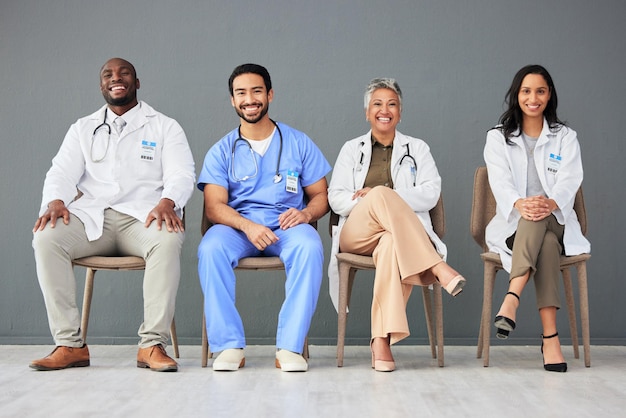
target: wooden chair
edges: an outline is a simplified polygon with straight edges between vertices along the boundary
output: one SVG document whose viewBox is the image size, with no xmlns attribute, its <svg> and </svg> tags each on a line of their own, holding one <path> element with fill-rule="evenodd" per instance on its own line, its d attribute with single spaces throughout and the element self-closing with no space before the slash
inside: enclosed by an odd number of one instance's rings
<svg viewBox="0 0 626 418">
<path fill-rule="evenodd" d="M 489 251 L 485 241 L 485 228 L 496 212 L 496 203 L 489 184 L 486 167 L 478 167 L 475 173 L 471 219 L 471 233 L 474 239 L 483 250 L 481 257 L 484 263 L 484 282 L 483 305 L 477 349 L 477 358 L 483 358 L 484 368 L 489 366 L 490 332 L 492 325 L 492 302 L 494 287 L 497 271 L 503 269 L 499 254 Z M 570 272 L 570 267 L 575 267 L 577 271 L 579 293 L 580 311 L 585 366 L 590 368 L 590 341 L 588 296 L 586 262 L 590 257 L 590 253 L 573 256 L 561 256 L 560 267 L 564 283 L 564 288 L 569 318 L 570 330 L 575 359 L 579 358 L 578 335 L 573 287 Z M 587 221 L 582 188 L 577 191 L 574 206 L 583 234 L 587 233 Z"/>
<path fill-rule="evenodd" d="M 347 308 L 348 308 L 355 276 L 358 270 L 374 270 L 375 266 L 372 257 L 343 252 L 339 252 L 336 256 L 339 264 L 339 297 L 338 320 L 337 355 L 337 367 L 343 367 L 345 338 L 347 321 Z M 444 351 L 442 295 L 442 288 L 438 282 L 432 285 L 432 293 L 434 293 L 434 299 L 435 321 L 433 317 L 433 307 L 431 289 L 426 286 L 422 286 L 423 299 L 432 358 L 437 358 L 439 367 L 444 367 Z M 445 219 L 443 201 L 441 196 L 435 207 L 431 209 L 430 214 L 434 230 L 440 238 L 445 235 Z M 338 215 L 331 211 L 331 217 L 329 227 L 332 237 L 332 227 L 338 223 Z"/>
<path fill-rule="evenodd" d="M 89 256 L 73 260 L 73 265 L 87 268 L 86 274 L 81 323 L 82 337 L 84 342 L 86 343 L 91 304 L 93 293 L 94 280 L 96 271 L 100 270 L 117 271 L 145 270 L 145 259 L 135 256 Z M 171 330 L 171 338 L 174 351 L 175 357 L 179 359 L 179 350 L 174 319 L 172 319 Z"/>
<path fill-rule="evenodd" d="M 269 271 L 283 270 L 285 269 L 284 265 L 278 256 L 265 257 L 264 255 L 259 257 L 247 257 L 240 259 L 238 265 L 235 270 Z M 208 359 L 213 357 L 210 351 L 206 327 L 206 319 L 203 306 L 202 337 L 202 367 L 207 367 Z M 205 215 L 205 210 L 204 206 L 202 212 L 201 231 L 202 237 L 212 225 Z M 303 349 L 303 354 L 304 358 L 308 359 L 309 355 L 308 338 L 305 341 Z M 318 226 L 315 222 L 313 226 Z"/>
</svg>

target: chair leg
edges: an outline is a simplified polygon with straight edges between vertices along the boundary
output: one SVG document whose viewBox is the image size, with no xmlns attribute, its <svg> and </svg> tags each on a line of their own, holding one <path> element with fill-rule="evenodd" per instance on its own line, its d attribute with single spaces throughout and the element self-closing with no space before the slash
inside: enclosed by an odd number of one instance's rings
<svg viewBox="0 0 626 418">
<path fill-rule="evenodd" d="M 483 306 L 481 320 L 481 329 L 480 336 L 482 337 L 478 344 L 478 357 L 479 359 L 482 355 L 484 367 L 489 367 L 490 326 L 492 311 L 492 303 L 493 293 L 497 269 L 494 263 L 484 261 L 484 281 Z"/>
<path fill-rule="evenodd" d="M 337 367 L 343 367 L 344 348 L 347 319 L 348 300 L 349 284 L 349 277 L 351 273 L 351 269 L 349 265 L 339 262 L 339 296 L 338 319 L 337 355 Z"/>
<path fill-rule="evenodd" d="M 579 357 L 579 351 L 576 312 L 573 288 L 569 267 L 567 267 L 561 271 L 563 278 L 564 290 L 566 297 L 566 305 L 567 305 L 571 337 L 574 355 L 577 360 Z"/>
<path fill-rule="evenodd" d="M 170 335 L 172 343 L 173 349 L 174 347 L 174 352 L 175 358 L 179 358 L 179 349 L 177 336 L 176 329 L 175 320 L 173 317 L 170 330 Z"/>
<path fill-rule="evenodd" d="M 579 299 L 581 315 L 581 324 L 584 354 L 584 363 L 586 367 L 590 367 L 590 340 L 589 317 L 588 291 L 587 280 L 586 262 L 583 261 L 576 266 L 578 275 Z"/>
<path fill-rule="evenodd" d="M 444 345 L 443 322 L 443 311 L 442 302 L 443 298 L 442 293 L 442 288 L 439 283 L 435 283 L 433 287 L 434 299 L 436 322 L 436 338 L 438 350 L 438 363 L 439 367 L 444 367 Z"/>
<path fill-rule="evenodd" d="M 87 267 L 85 283 L 83 302 L 81 322 L 81 328 L 83 343 L 86 344 L 87 335 L 91 304 L 92 300 L 93 292 L 94 279 L 96 270 Z"/>
<path fill-rule="evenodd" d="M 422 286 L 422 292 L 423 300 L 426 322 L 429 340 L 431 350 L 431 354 L 433 359 L 437 358 L 436 345 L 437 341 L 434 335 L 434 327 L 433 323 L 434 319 L 432 313 L 432 306 L 431 291 L 428 286 Z"/>
<path fill-rule="evenodd" d="M 201 344 L 202 348 L 202 352 L 201 367 L 207 367 L 208 359 L 212 356 L 209 350 L 208 338 L 207 334 L 206 325 L 206 318 L 203 313 L 202 328 L 202 340 Z"/>
</svg>

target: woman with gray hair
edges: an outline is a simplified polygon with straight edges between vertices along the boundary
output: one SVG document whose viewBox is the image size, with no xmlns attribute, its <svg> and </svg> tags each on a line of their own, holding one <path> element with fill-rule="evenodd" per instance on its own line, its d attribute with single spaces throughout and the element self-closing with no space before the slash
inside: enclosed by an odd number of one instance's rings
<svg viewBox="0 0 626 418">
<path fill-rule="evenodd" d="M 376 266 L 371 313 L 371 335 L 372 367 L 377 371 L 394 371 L 395 365 L 390 346 L 409 336 L 406 303 L 414 285 L 427 286 L 437 281 L 454 297 L 460 293 L 466 281 L 462 276 L 445 262 L 446 246 L 433 230 L 429 212 L 437 203 L 441 190 L 441 179 L 427 144 L 420 139 L 407 136 L 395 130 L 401 118 L 402 104 L 402 93 L 396 81 L 390 78 L 376 78 L 369 83 L 364 96 L 365 114 L 371 128 L 369 132 L 345 143 L 337 158 L 329 188 L 329 205 L 340 217 L 338 225 L 334 230 L 329 272 L 331 296 L 337 308 L 338 270 L 335 254 L 340 251 L 372 256 Z"/>
</svg>

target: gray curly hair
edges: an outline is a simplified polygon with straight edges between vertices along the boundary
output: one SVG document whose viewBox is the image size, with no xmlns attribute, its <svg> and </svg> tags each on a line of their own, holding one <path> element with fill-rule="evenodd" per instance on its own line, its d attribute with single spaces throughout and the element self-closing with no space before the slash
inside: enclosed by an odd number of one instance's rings
<svg viewBox="0 0 626 418">
<path fill-rule="evenodd" d="M 400 108 L 402 108 L 402 93 L 400 88 L 396 80 L 392 78 L 373 78 L 369 83 L 366 89 L 364 96 L 364 108 L 367 109 L 372 95 L 375 91 L 379 89 L 384 88 L 394 91 L 397 95 L 399 100 Z"/>
</svg>

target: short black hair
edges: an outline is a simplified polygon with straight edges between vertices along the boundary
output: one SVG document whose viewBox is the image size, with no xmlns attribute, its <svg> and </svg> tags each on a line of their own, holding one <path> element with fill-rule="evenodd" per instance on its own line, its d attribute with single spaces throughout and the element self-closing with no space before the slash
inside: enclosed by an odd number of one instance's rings
<svg viewBox="0 0 626 418">
<path fill-rule="evenodd" d="M 262 77 L 267 91 L 269 92 L 272 88 L 272 84 L 270 76 L 268 70 L 261 65 L 250 63 L 240 65 L 235 68 L 230 76 L 229 81 L 229 91 L 231 96 L 233 96 L 233 82 L 236 77 L 240 75 L 249 73 L 256 74 Z"/>
</svg>

